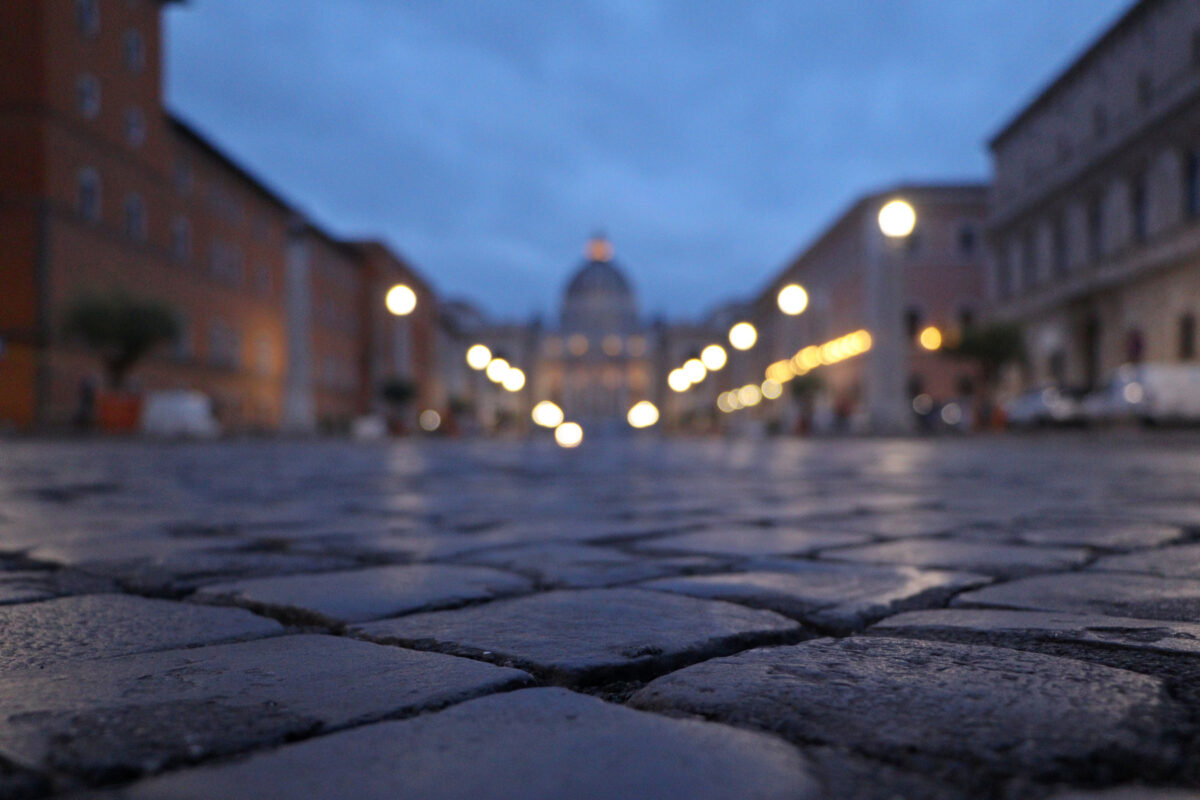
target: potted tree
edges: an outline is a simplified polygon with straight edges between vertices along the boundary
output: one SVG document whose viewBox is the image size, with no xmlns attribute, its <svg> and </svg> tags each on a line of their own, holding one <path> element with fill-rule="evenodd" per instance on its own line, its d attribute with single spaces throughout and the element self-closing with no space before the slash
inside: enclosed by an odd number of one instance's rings
<svg viewBox="0 0 1200 800">
<path fill-rule="evenodd" d="M 99 355 L 106 373 L 107 388 L 96 395 L 96 416 L 103 431 L 126 432 L 136 429 L 140 418 L 141 396 L 126 390 L 126 379 L 137 363 L 158 345 L 175 341 L 181 332 L 178 319 L 170 307 L 157 301 L 139 297 L 118 290 L 103 294 L 89 294 L 78 297 L 66 308 L 63 320 L 64 334 L 78 340 Z"/>
<path fill-rule="evenodd" d="M 406 409 L 417 395 L 417 384 L 411 379 L 399 377 L 392 377 L 383 381 L 380 386 L 379 393 L 387 408 L 388 429 L 395 435 L 403 435 L 406 431 L 404 423 Z"/>
</svg>

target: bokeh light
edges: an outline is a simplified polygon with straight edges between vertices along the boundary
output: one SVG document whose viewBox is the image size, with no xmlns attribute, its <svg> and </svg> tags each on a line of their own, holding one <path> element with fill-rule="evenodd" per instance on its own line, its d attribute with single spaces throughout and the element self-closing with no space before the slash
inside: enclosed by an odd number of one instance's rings
<svg viewBox="0 0 1200 800">
<path fill-rule="evenodd" d="M 489 348 L 482 344 L 473 344 L 466 352 L 466 359 L 468 366 L 475 370 L 484 370 L 492 360 L 492 354 Z"/>
<path fill-rule="evenodd" d="M 489 379 L 496 383 L 502 383 L 511 368 L 507 361 L 501 358 L 494 358 L 486 365 L 486 374 Z"/>
<path fill-rule="evenodd" d="M 752 407 L 757 405 L 761 402 L 762 394 L 758 385 L 752 384 L 748 384 L 737 391 L 737 397 L 741 404 L 746 407 Z"/>
<path fill-rule="evenodd" d="M 903 238 L 911 234 L 916 224 L 916 215 L 912 206 L 905 201 L 897 199 L 889 202 L 882 207 L 878 216 L 878 221 L 880 229 L 884 235 L 890 238 Z"/>
<path fill-rule="evenodd" d="M 627 420 L 632 427 L 640 429 L 650 427 L 657 423 L 659 419 L 659 412 L 657 408 L 653 403 L 643 400 L 631 407 L 627 416 Z"/>
<path fill-rule="evenodd" d="M 564 420 L 564 414 L 561 408 L 550 400 L 543 400 L 535 405 L 532 410 L 531 415 L 533 420 L 537 425 L 548 428 L 555 428 L 561 424 Z"/>
<path fill-rule="evenodd" d="M 686 379 L 693 384 L 699 383 L 705 379 L 707 371 L 703 363 L 698 358 L 692 358 L 685 362 L 681 369 Z"/>
<path fill-rule="evenodd" d="M 701 351 L 700 359 L 705 368 L 710 371 L 717 371 L 723 368 L 727 362 L 727 354 L 724 348 L 717 344 L 710 344 Z"/>
<path fill-rule="evenodd" d="M 780 382 L 774 380 L 768 379 L 761 384 L 760 391 L 763 397 L 767 399 L 772 400 L 779 398 L 782 394 L 782 386 Z"/>
<path fill-rule="evenodd" d="M 919 335 L 919 343 L 925 349 L 931 351 L 935 351 L 939 349 L 943 342 L 943 336 L 938 328 L 931 326 L 922 330 Z"/>
<path fill-rule="evenodd" d="M 732 326 L 729 332 L 729 339 L 730 343 L 735 349 L 743 351 L 747 350 L 754 346 L 757 339 L 757 332 L 753 325 L 748 322 L 739 322 Z"/>
<path fill-rule="evenodd" d="M 687 378 L 682 369 L 677 368 L 671 371 L 668 376 L 668 384 L 671 389 L 676 392 L 685 392 L 691 385 L 691 381 Z"/>
<path fill-rule="evenodd" d="M 555 439 L 558 445 L 564 448 L 573 448 L 579 446 L 583 439 L 583 430 L 581 426 L 574 422 L 563 422 L 555 428 Z"/>
<path fill-rule="evenodd" d="M 388 291 L 385 297 L 385 305 L 390 313 L 397 316 L 404 316 L 413 312 L 417 304 L 417 296 L 411 288 L 402 284 L 397 284 Z"/>
<path fill-rule="evenodd" d="M 504 389 L 510 392 L 518 392 L 523 388 L 526 382 L 526 377 L 522 370 L 515 368 L 510 368 L 504 376 L 501 383 Z"/>
<path fill-rule="evenodd" d="M 441 416 L 436 410 L 430 409 L 425 409 L 419 416 L 418 421 L 421 428 L 429 433 L 435 431 L 441 426 Z"/>
<path fill-rule="evenodd" d="M 781 289 L 777 297 L 778 306 L 783 313 L 794 316 L 800 314 L 807 308 L 809 300 L 806 290 L 797 284 L 789 284 Z"/>
</svg>

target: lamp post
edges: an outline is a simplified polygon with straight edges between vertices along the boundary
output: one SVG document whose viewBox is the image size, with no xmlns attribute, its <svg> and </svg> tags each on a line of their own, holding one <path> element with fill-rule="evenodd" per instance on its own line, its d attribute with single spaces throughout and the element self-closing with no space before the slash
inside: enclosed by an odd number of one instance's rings
<svg viewBox="0 0 1200 800">
<path fill-rule="evenodd" d="M 868 323 L 874 345 L 867 361 L 866 403 L 872 431 L 888 434 L 902 434 L 912 431 L 913 423 L 906 396 L 907 342 L 902 310 L 905 291 L 902 265 L 896 257 L 916 226 L 916 214 L 912 206 L 903 199 L 892 199 L 881 207 L 876 219 L 867 218 L 866 234 L 868 254 L 866 286 L 869 306 Z"/>
</svg>

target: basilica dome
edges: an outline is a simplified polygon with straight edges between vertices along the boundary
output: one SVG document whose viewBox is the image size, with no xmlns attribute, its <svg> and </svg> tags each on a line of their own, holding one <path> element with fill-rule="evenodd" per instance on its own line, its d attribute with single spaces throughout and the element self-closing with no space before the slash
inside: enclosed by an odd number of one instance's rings
<svg viewBox="0 0 1200 800">
<path fill-rule="evenodd" d="M 637 304 L 632 288 L 626 277 L 612 262 L 612 247 L 606 239 L 597 236 L 589 242 L 586 253 L 587 259 L 568 282 L 561 307 L 561 325 L 564 332 L 598 336 L 609 334 L 629 334 L 637 328 Z"/>
</svg>

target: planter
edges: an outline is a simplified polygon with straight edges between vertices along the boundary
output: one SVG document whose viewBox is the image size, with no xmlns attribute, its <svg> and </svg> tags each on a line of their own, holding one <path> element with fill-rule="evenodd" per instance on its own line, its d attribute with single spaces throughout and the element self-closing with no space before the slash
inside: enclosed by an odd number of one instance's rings
<svg viewBox="0 0 1200 800">
<path fill-rule="evenodd" d="M 108 433 L 132 433 L 138 431 L 142 410 L 142 399 L 140 395 L 132 393 L 115 391 L 101 391 L 96 398 L 96 417 L 101 431 Z"/>
</svg>

